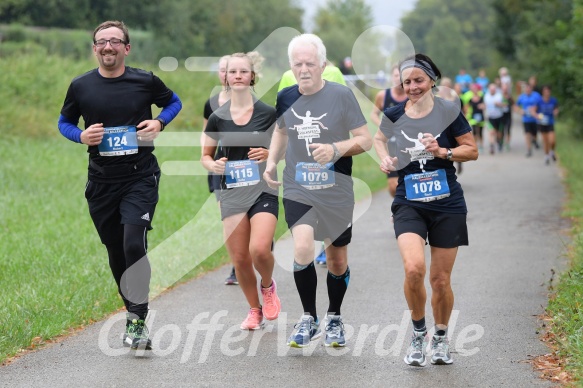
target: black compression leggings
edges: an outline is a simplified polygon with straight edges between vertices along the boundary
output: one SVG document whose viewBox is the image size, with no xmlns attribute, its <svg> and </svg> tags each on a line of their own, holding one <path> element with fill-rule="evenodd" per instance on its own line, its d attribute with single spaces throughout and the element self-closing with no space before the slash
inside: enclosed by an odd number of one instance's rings
<svg viewBox="0 0 583 388">
<path fill-rule="evenodd" d="M 121 296 L 128 312 L 135 314 L 141 319 L 145 319 L 148 309 L 148 300 L 149 286 L 151 275 L 151 269 L 149 261 L 146 255 L 147 250 L 146 227 L 126 224 L 123 229 L 123 241 L 118 244 L 114 244 L 106 245 L 109 258 L 109 264 Z M 126 268 L 131 270 L 126 272 Z"/>
</svg>

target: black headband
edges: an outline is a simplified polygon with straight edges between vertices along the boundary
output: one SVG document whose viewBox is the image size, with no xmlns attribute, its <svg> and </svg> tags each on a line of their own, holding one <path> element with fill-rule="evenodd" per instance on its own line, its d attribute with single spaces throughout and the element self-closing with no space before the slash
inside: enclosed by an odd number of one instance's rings
<svg viewBox="0 0 583 388">
<path fill-rule="evenodd" d="M 413 67 L 416 67 L 421 69 L 434 81 L 436 81 L 437 77 L 433 69 L 429 63 L 423 60 L 419 59 L 413 60 L 407 60 L 402 63 L 400 67 L 401 79 L 402 83 L 402 72 L 406 69 Z"/>
</svg>

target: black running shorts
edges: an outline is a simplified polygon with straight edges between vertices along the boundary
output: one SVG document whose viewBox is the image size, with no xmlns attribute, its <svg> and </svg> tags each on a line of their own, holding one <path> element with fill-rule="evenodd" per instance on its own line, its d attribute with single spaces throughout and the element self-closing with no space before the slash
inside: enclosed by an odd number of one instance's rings
<svg viewBox="0 0 583 388">
<path fill-rule="evenodd" d="M 142 226 L 152 229 L 151 225 L 158 200 L 158 190 L 160 178 L 160 170 L 150 175 L 133 181 L 111 184 L 88 181 L 85 192 L 85 196 L 88 202 L 89 210 L 92 219 L 103 244 L 114 244 L 123 242 L 123 225 L 128 224 Z"/>
<path fill-rule="evenodd" d="M 313 206 L 291 200 L 284 198 L 283 201 L 286 221 L 290 230 L 296 225 L 309 225 L 313 227 L 314 231 L 314 239 L 318 241 L 324 241 L 325 238 L 329 238 L 332 242 L 332 246 L 339 247 L 346 246 L 351 242 L 352 232 L 352 221 L 354 205 L 343 207 L 336 207 L 326 206 L 319 204 Z"/>
<path fill-rule="evenodd" d="M 265 212 L 272 214 L 277 218 L 279 214 L 279 206 L 278 197 L 272 194 L 263 192 L 260 195 L 252 206 L 247 208 L 243 207 L 235 208 L 237 207 L 225 207 L 221 201 L 221 220 L 233 215 L 242 213 L 246 213 L 250 219 L 256 214 Z"/>
<path fill-rule="evenodd" d="M 403 233 L 413 233 L 417 234 L 427 241 L 430 246 L 440 248 L 452 248 L 465 245 L 469 245 L 467 225 L 466 221 L 467 217 L 466 214 L 462 214 L 438 212 L 401 204 L 392 204 L 393 219 L 396 239 Z"/>
</svg>

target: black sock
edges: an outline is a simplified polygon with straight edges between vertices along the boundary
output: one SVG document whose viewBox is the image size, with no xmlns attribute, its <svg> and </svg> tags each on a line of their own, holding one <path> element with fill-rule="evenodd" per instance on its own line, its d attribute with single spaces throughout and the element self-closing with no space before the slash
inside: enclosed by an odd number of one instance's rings
<svg viewBox="0 0 583 388">
<path fill-rule="evenodd" d="M 308 313 L 317 321 L 316 304 L 317 274 L 313 262 L 306 266 L 298 264 L 294 260 L 294 278 L 299 295 L 305 312 Z"/>
<path fill-rule="evenodd" d="M 445 336 L 447 333 L 447 327 L 444 329 L 438 329 L 437 325 L 436 327 L 435 325 L 435 336 Z"/>
<path fill-rule="evenodd" d="M 345 273 L 339 276 L 335 275 L 328 271 L 327 278 L 327 286 L 328 290 L 329 302 L 328 315 L 340 315 L 341 313 L 340 309 L 347 289 L 350 277 L 350 270 L 348 266 Z"/>
<path fill-rule="evenodd" d="M 419 320 L 413 320 L 412 318 L 413 326 L 414 330 L 418 332 L 426 332 L 427 330 L 426 328 L 425 317 L 424 317 Z"/>
</svg>

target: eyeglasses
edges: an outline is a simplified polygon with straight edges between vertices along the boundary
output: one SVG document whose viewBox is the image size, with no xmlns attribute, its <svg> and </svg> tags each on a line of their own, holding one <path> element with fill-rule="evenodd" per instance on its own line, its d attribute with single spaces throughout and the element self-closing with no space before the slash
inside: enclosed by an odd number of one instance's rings
<svg viewBox="0 0 583 388">
<path fill-rule="evenodd" d="M 106 46 L 108 42 L 109 42 L 112 47 L 116 47 L 120 45 L 120 44 L 124 44 L 125 46 L 126 41 L 117 38 L 107 39 L 109 40 L 102 39 L 94 41 L 94 45 L 97 47 L 102 48 Z"/>
</svg>

